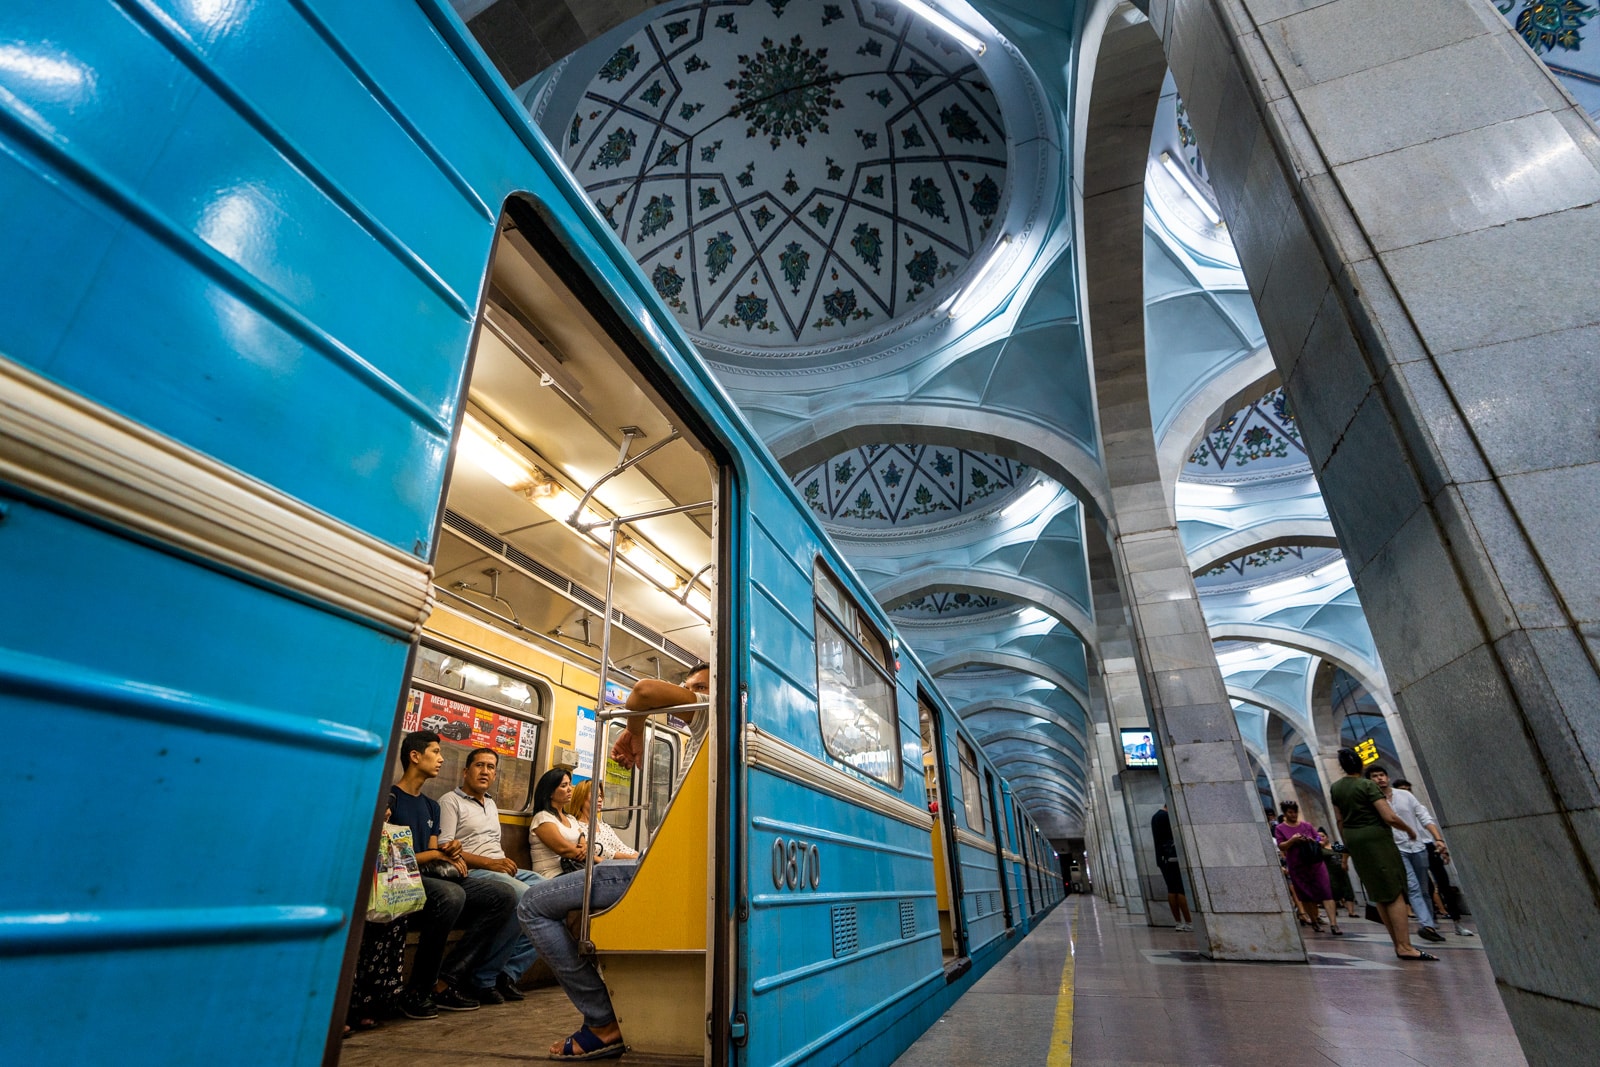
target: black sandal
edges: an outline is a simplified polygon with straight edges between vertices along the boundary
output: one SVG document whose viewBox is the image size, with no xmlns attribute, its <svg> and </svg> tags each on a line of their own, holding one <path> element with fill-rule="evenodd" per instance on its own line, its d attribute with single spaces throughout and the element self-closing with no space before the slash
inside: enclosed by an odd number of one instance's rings
<svg viewBox="0 0 1600 1067">
<path fill-rule="evenodd" d="M 1397 954 L 1397 958 L 1406 961 L 1416 962 L 1425 961 L 1431 961 L 1435 962 L 1439 961 L 1439 957 L 1428 952 L 1419 950 L 1419 955 L 1415 956 L 1406 956 Z"/>
</svg>

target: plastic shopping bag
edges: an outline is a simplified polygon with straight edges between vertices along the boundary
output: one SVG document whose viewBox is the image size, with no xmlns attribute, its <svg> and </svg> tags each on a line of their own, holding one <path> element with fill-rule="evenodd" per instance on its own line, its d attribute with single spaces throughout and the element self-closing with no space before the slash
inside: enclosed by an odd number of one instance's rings
<svg viewBox="0 0 1600 1067">
<path fill-rule="evenodd" d="M 369 898 L 367 916 L 369 922 L 386 923 L 421 909 L 425 902 L 425 894 L 409 827 L 385 823 L 380 837 L 372 889 Z"/>
</svg>

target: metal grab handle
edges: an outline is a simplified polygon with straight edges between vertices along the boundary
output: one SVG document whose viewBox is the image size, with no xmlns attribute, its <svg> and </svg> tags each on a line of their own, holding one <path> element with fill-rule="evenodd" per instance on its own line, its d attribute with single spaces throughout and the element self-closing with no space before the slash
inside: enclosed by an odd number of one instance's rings
<svg viewBox="0 0 1600 1067">
<path fill-rule="evenodd" d="M 646 710 L 629 710 L 620 705 L 612 705 L 611 709 L 597 712 L 597 720 L 608 721 L 624 718 L 641 717 L 651 717 L 659 715 L 669 715 L 675 712 L 685 711 L 705 710 L 711 708 L 708 701 Z"/>
</svg>

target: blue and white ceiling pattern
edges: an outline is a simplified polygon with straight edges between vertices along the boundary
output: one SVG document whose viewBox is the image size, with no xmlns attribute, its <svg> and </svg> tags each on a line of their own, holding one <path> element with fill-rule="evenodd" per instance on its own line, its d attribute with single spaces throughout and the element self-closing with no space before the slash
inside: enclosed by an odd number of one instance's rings
<svg viewBox="0 0 1600 1067">
<path fill-rule="evenodd" d="M 1496 6 L 1535 53 L 1567 88 L 1592 119 L 1600 120 L 1600 48 L 1585 40 L 1590 21 L 1600 14 L 1600 7 L 1577 0 L 1495 0 Z"/>
<path fill-rule="evenodd" d="M 968 52 L 892 0 L 699 0 L 662 6 L 594 71 L 562 142 L 565 161 L 683 325 L 712 350 L 771 354 L 774 349 L 806 350 L 881 336 L 894 322 L 933 310 L 955 292 L 955 278 L 980 251 L 1002 209 L 1007 187 L 1007 137 L 991 87 Z"/>
<path fill-rule="evenodd" d="M 794 475 L 792 481 L 808 505 L 830 524 L 856 529 L 922 526 L 989 509 L 1009 499 L 1019 487 L 1029 483 L 1027 465 L 998 456 L 960 449 L 926 445 L 879 445 L 863 446 L 835 456 Z"/>
<path fill-rule="evenodd" d="M 1184 477 L 1242 473 L 1248 466 L 1250 474 L 1303 474 L 1309 467 L 1309 461 L 1294 417 L 1282 388 L 1276 388 L 1211 429 L 1192 453 L 1184 469 Z"/>
<path fill-rule="evenodd" d="M 1002 612 L 1018 611 L 1022 606 L 1006 598 L 968 591 L 926 593 L 899 604 L 886 606 L 890 614 L 907 620 L 962 619 Z"/>
</svg>

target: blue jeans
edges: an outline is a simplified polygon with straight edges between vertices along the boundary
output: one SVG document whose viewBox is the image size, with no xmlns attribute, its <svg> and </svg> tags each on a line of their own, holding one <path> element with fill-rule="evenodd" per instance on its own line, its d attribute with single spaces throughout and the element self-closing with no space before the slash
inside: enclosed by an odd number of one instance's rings
<svg viewBox="0 0 1600 1067">
<path fill-rule="evenodd" d="M 1435 918 L 1427 890 L 1429 883 L 1429 873 L 1428 854 L 1426 850 L 1412 852 L 1402 851 L 1400 853 L 1406 868 L 1408 901 L 1421 926 L 1431 928 L 1435 926 Z"/>
<path fill-rule="evenodd" d="M 567 914 L 582 907 L 585 872 L 578 871 L 542 881 L 527 888 L 515 912 L 528 939 L 543 957 L 590 1030 L 614 1024 L 615 1016 L 611 1001 L 593 959 L 580 954 L 578 945 L 566 925 Z M 608 907 L 623 896 L 637 871 L 637 861 L 608 861 L 594 866 L 590 900 L 592 911 Z"/>
<path fill-rule="evenodd" d="M 465 975 L 473 972 L 500 937 L 510 915 L 515 915 L 516 895 L 500 882 L 473 879 L 451 880 L 424 875 L 425 904 L 422 911 L 412 916 L 410 928 L 419 932 L 419 941 L 407 990 L 416 995 L 432 994 L 437 979 L 458 987 Z M 448 957 L 444 958 L 449 932 L 458 925 L 463 929 L 463 936 Z"/>
<path fill-rule="evenodd" d="M 502 971 L 514 985 L 538 957 L 538 953 L 523 934 L 514 907 L 507 919 L 504 927 L 471 975 L 473 985 L 478 988 L 494 988 Z M 518 870 L 514 875 L 482 869 L 475 869 L 469 872 L 468 879 L 490 880 L 510 886 L 519 900 L 530 886 L 545 879 L 529 870 Z"/>
</svg>

